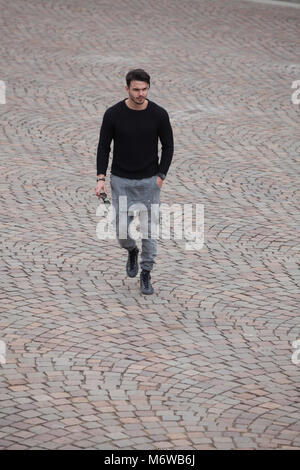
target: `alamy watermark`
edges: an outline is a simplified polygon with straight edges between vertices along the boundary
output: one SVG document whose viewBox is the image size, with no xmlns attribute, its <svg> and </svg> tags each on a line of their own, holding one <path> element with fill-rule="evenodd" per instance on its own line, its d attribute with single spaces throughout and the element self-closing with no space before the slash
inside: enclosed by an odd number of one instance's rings
<svg viewBox="0 0 300 470">
<path fill-rule="evenodd" d="M 180 240 L 185 240 L 185 250 L 199 250 L 203 248 L 204 242 L 204 205 L 187 203 L 185 204 L 152 204 L 149 209 L 143 203 L 133 204 L 128 208 L 127 205 L 127 196 L 119 196 L 118 209 L 118 221 L 116 225 L 116 212 L 115 207 L 111 204 L 108 209 L 104 204 L 100 204 L 97 208 L 96 215 L 101 217 L 100 221 L 97 225 L 96 232 L 97 238 L 102 240 L 107 239 L 116 239 L 116 232 L 119 239 L 126 239 L 128 235 L 135 240 L 146 239 L 148 238 L 155 239 L 161 238 L 167 240 L 173 239 Z"/>
<path fill-rule="evenodd" d="M 296 90 L 292 93 L 291 98 L 292 103 L 296 105 L 300 104 L 300 80 L 294 80 L 291 87 Z"/>
<path fill-rule="evenodd" d="M 2 80 L 0 80 L 0 104 L 6 104 L 6 85 L 4 81 Z"/>
<path fill-rule="evenodd" d="M 2 340 L 0 340 L 0 364 L 6 364 L 6 343 Z"/>
<path fill-rule="evenodd" d="M 292 347 L 296 349 L 292 355 L 292 363 L 296 365 L 299 365 L 300 363 L 300 339 L 298 340 L 293 341 L 292 346 Z"/>
</svg>

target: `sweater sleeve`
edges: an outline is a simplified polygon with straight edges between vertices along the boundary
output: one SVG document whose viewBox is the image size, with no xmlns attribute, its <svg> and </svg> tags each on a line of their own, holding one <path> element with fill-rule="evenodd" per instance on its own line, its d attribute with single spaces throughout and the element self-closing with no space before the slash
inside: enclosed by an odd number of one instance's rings
<svg viewBox="0 0 300 470">
<path fill-rule="evenodd" d="M 173 156 L 174 148 L 173 133 L 169 118 L 167 111 L 163 110 L 162 115 L 160 122 L 158 133 L 162 146 L 161 158 L 159 165 L 159 172 L 160 172 L 166 175 L 170 166 Z"/>
<path fill-rule="evenodd" d="M 100 132 L 98 147 L 97 152 L 97 175 L 102 174 L 106 175 L 107 167 L 108 167 L 109 155 L 111 147 L 111 143 L 113 138 L 113 124 L 110 115 L 107 109 L 104 114 Z"/>
</svg>

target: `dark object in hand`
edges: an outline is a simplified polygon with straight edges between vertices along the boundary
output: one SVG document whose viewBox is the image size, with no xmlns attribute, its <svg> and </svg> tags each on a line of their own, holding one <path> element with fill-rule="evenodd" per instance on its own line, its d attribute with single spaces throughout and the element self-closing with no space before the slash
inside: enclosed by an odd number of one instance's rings
<svg viewBox="0 0 300 470">
<path fill-rule="evenodd" d="M 105 205 L 110 205 L 110 202 L 108 198 L 107 199 L 107 194 L 105 192 L 101 192 L 100 195 L 100 196 L 103 201 Z"/>
</svg>

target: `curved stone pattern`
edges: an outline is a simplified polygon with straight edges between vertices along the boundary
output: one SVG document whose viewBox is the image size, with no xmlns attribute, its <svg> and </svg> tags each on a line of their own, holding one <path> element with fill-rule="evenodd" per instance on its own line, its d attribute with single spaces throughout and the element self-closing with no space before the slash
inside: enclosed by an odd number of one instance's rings
<svg viewBox="0 0 300 470">
<path fill-rule="evenodd" d="M 0 449 L 300 449 L 299 359 L 293 342 L 300 340 L 299 315 L 299 104 L 292 103 L 293 84 L 300 76 L 296 46 L 299 41 L 300 9 L 233 0 L 197 1 L 140 1 L 80 0 L 1 2 L 0 32 L 3 64 L 1 80 L 6 83 L 6 104 L 0 104 L 2 130 L 1 139 L 1 295 L 0 340 L 6 343 L 6 358 L 0 362 Z M 94 195 L 96 150 L 103 113 L 108 106 L 125 97 L 125 74 L 131 68 L 144 67 L 152 76 L 149 98 L 168 109 L 175 136 L 175 156 L 160 197 L 164 204 L 204 204 L 204 248 L 192 251 L 185 250 L 185 239 L 159 240 L 159 255 L 152 276 L 155 294 L 149 297 L 140 295 L 138 280 L 125 277 L 126 255 L 113 240 L 99 240 L 96 235 L 98 201 Z"/>
</svg>

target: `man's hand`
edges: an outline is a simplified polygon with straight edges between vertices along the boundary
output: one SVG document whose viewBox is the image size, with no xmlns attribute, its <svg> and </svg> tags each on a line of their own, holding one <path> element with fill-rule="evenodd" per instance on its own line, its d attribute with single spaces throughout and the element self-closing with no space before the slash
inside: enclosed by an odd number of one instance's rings
<svg viewBox="0 0 300 470">
<path fill-rule="evenodd" d="M 164 180 L 162 179 L 158 176 L 157 175 L 156 182 L 160 189 L 161 189 L 163 184 Z"/>
<path fill-rule="evenodd" d="M 100 194 L 101 192 L 105 192 L 107 195 L 107 193 L 105 185 L 105 181 L 101 181 L 101 180 L 97 182 L 95 189 L 95 194 L 96 194 L 98 198 L 100 198 Z"/>
</svg>

